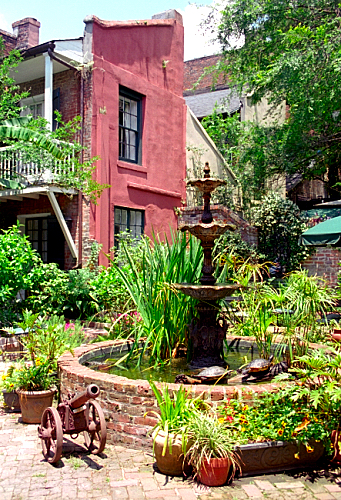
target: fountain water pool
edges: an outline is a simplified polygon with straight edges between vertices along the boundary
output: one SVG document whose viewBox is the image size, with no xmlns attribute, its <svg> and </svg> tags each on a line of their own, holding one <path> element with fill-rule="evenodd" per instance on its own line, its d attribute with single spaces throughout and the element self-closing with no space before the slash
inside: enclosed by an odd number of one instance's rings
<svg viewBox="0 0 341 500">
<path fill-rule="evenodd" d="M 125 348 L 131 350 L 132 342 L 119 340 L 87 345 L 76 348 L 73 353 L 64 353 L 58 361 L 61 398 L 65 398 L 67 394 L 84 390 L 88 384 L 94 383 L 98 385 L 101 391 L 98 399 L 104 411 L 107 422 L 109 441 L 113 443 L 124 443 L 134 447 L 148 446 L 152 448 L 152 440 L 148 432 L 156 422 L 154 418 L 144 416 L 147 411 L 157 408 L 157 402 L 147 380 L 134 380 L 126 377 L 95 371 L 85 366 L 83 363 L 99 356 L 108 356 Z M 279 384 L 271 382 L 249 386 L 241 385 L 218 385 L 214 386 L 202 384 L 185 386 L 192 398 L 200 396 L 204 399 L 211 401 L 214 406 L 222 404 L 232 398 L 241 396 L 246 401 L 253 399 L 255 394 L 260 394 L 266 391 L 277 390 Z M 227 337 L 227 344 L 246 352 L 252 348 L 256 349 L 255 339 L 242 337 Z M 180 385 L 173 383 L 168 384 L 170 390 L 177 391 Z"/>
</svg>

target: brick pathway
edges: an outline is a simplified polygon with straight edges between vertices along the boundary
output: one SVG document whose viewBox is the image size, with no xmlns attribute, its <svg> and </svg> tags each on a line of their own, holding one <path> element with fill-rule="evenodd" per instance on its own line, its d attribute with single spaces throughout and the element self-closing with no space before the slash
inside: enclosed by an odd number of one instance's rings
<svg viewBox="0 0 341 500">
<path fill-rule="evenodd" d="M 153 499 L 178 500 L 249 500 L 341 500 L 341 477 L 338 469 L 300 473 L 290 472 L 283 474 L 249 477 L 235 480 L 232 486 L 209 488 L 201 485 L 190 479 L 168 477 L 157 472 L 151 451 L 147 450 L 135 450 L 120 446 L 107 445 L 102 456 L 88 454 L 80 435 L 75 442 L 67 435 L 64 440 L 62 459 L 55 465 L 47 464 L 41 452 L 41 444 L 37 434 L 37 425 L 22 424 L 20 414 L 5 413 L 0 399 L 0 500 L 13 500 L 68 499 L 96 499 L 105 500 L 124 499 L 128 500 Z M 6 368 L 6 363 L 0 363 L 0 375 Z"/>
<path fill-rule="evenodd" d="M 74 442 L 67 435 L 64 441 L 62 459 L 55 465 L 48 464 L 43 460 L 40 441 L 37 436 L 37 425 L 29 425 L 21 423 L 20 415 L 6 413 L 0 409 L 0 500 L 53 499 L 132 499 L 201 500 L 217 500 L 221 499 L 234 500 L 260 499 L 285 500 L 326 500 L 341 499 L 341 479 L 337 470 L 298 474 L 292 473 L 242 478 L 234 482 L 233 486 L 226 486 L 219 488 L 206 488 L 191 480 L 186 480 L 164 476 L 155 470 L 151 452 L 144 450 L 134 450 L 119 446 L 108 445 L 101 456 L 90 455 L 82 445 L 83 441 L 81 436 Z"/>
</svg>

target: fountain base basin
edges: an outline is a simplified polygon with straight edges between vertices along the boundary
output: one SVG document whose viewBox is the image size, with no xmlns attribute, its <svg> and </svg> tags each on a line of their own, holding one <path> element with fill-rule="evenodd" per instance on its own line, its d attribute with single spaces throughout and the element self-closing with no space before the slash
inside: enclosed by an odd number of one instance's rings
<svg viewBox="0 0 341 500">
<path fill-rule="evenodd" d="M 123 377 L 101 372 L 97 372 L 83 365 L 84 361 L 103 356 L 110 356 L 123 350 L 131 349 L 132 345 L 131 341 L 118 340 L 86 345 L 74 349 L 74 355 L 68 352 L 64 353 L 58 361 L 58 367 L 60 382 L 61 399 L 66 398 L 68 393 L 82 392 L 91 383 L 97 384 L 101 390 L 98 400 L 104 412 L 107 423 L 108 437 L 108 442 L 115 443 L 121 443 L 138 448 L 142 446 L 152 448 L 152 439 L 149 432 L 158 420 L 150 416 L 145 416 L 146 412 L 157 409 L 157 402 L 147 380 L 134 380 Z M 200 397 L 209 401 L 215 406 L 241 395 L 241 385 L 220 385 L 212 386 L 204 384 L 185 386 L 193 398 Z M 248 401 L 253 399 L 255 394 L 278 389 L 279 383 L 266 383 L 261 385 L 243 386 L 243 400 Z M 227 344 L 240 349 L 251 350 L 257 346 L 252 338 L 227 336 Z M 177 391 L 180 385 L 173 383 L 168 383 L 169 390 Z"/>
</svg>

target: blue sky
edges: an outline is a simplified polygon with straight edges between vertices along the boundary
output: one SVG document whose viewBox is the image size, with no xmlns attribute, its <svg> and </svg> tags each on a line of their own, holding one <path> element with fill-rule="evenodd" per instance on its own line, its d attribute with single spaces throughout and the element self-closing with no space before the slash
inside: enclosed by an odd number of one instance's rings
<svg viewBox="0 0 341 500">
<path fill-rule="evenodd" d="M 84 25 L 83 20 L 86 15 L 93 14 L 102 19 L 111 20 L 150 19 L 152 15 L 166 10 L 173 9 L 179 10 L 184 17 L 185 35 L 185 60 L 212 54 L 217 52 L 219 48 L 211 45 L 206 34 L 198 27 L 199 21 L 208 14 L 208 9 L 204 7 L 198 9 L 195 4 L 191 4 L 186 0 L 129 0 L 125 1 L 111 0 L 103 0 L 96 2 L 88 0 L 59 0 L 55 2 L 46 2 L 46 0 L 16 0 L 11 2 L 3 0 L 0 10 L 0 28 L 12 33 L 11 23 L 26 17 L 32 17 L 37 19 L 41 22 L 40 35 L 40 43 L 53 39 L 74 38 L 82 36 Z"/>
</svg>

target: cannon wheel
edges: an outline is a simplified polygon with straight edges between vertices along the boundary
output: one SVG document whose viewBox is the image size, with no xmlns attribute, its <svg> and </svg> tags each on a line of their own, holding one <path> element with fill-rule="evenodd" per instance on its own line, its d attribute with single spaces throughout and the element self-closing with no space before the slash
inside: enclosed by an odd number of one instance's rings
<svg viewBox="0 0 341 500">
<path fill-rule="evenodd" d="M 43 454 L 46 460 L 50 463 L 56 463 L 60 459 L 62 454 L 63 436 L 63 432 L 61 419 L 57 410 L 52 407 L 47 407 L 42 415 L 40 431 L 41 438 Z"/>
<path fill-rule="evenodd" d="M 89 401 L 89 429 L 84 432 L 85 443 L 90 452 L 94 454 L 100 454 L 104 449 L 106 442 L 106 434 L 107 436 L 106 424 L 103 411 L 101 407 L 97 401 Z"/>
</svg>

